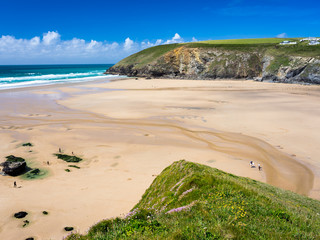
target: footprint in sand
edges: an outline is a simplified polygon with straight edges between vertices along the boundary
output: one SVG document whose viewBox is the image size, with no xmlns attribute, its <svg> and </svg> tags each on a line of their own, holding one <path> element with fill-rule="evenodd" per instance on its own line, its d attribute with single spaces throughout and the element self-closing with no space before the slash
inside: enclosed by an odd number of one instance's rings
<svg viewBox="0 0 320 240">
<path fill-rule="evenodd" d="M 206 162 L 211 163 L 213 163 L 217 161 L 215 160 L 209 160 Z"/>
<path fill-rule="evenodd" d="M 115 167 L 120 164 L 117 162 L 110 165 L 112 167 Z"/>
</svg>

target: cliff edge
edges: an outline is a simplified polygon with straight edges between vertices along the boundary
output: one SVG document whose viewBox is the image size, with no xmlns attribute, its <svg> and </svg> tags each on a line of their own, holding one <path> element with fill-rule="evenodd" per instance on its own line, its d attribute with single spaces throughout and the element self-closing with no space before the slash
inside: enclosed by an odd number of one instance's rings
<svg viewBox="0 0 320 240">
<path fill-rule="evenodd" d="M 269 80 L 281 82 L 299 82 L 316 84 L 320 84 L 320 45 L 311 46 L 305 41 L 300 42 L 300 39 L 285 39 L 271 38 L 269 39 L 219 40 L 190 43 L 162 45 L 146 49 L 130 56 L 122 60 L 105 72 L 108 74 L 118 74 L 136 77 L 170 78 L 181 79 L 242 79 Z M 281 45 L 280 43 L 285 40 L 298 42 L 292 45 Z"/>
</svg>

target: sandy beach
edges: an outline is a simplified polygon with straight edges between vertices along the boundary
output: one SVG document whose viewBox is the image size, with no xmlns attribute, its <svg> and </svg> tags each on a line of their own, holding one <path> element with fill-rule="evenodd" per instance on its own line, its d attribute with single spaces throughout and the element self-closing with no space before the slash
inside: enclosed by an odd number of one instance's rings
<svg viewBox="0 0 320 240">
<path fill-rule="evenodd" d="M 208 165 L 236 175 L 252 178 L 320 200 L 320 98 L 320 86 L 285 84 L 235 80 L 213 81 L 154 79 L 128 79 L 116 81 L 28 88 L 9 91 L 0 91 L 0 138 L 0 162 L 4 161 L 6 156 L 13 155 L 25 158 L 30 167 L 46 170 L 48 174 L 43 179 L 25 180 L 19 177 L 0 176 L 0 239 L 15 240 L 31 237 L 38 239 L 61 239 L 68 234 L 63 228 L 70 225 L 82 234 L 100 219 L 122 216 L 132 209 L 153 180 L 162 170 L 173 162 L 182 159 Z M 69 164 L 56 158 L 53 154 L 58 152 L 60 147 L 65 154 L 74 154 L 85 159 L 78 164 L 80 169 L 68 167 Z M 29 215 L 23 220 L 13 218 L 13 213 L 25 210 Z M 261 164 L 262 171 L 249 166 L 249 161 L 254 161 L 256 165 Z M 25 148 L 21 144 L 30 141 L 34 146 Z M 27 227 L 21 227 L 25 219 L 31 221 Z M 18 188 L 13 187 L 14 180 L 18 183 Z M 47 211 L 49 215 L 43 215 L 41 211 Z"/>
</svg>

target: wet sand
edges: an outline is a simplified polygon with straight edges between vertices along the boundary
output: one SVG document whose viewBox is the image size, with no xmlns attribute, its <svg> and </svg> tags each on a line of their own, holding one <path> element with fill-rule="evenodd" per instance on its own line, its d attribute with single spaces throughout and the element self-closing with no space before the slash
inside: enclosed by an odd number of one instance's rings
<svg viewBox="0 0 320 240">
<path fill-rule="evenodd" d="M 0 176 L 0 214 L 0 239 L 23 239 L 33 236 L 37 239 L 60 239 L 67 234 L 62 228 L 72 225 L 77 231 L 84 232 L 94 223 L 104 218 L 119 216 L 128 212 L 139 200 L 142 194 L 160 172 L 174 161 L 184 159 L 208 165 L 234 174 L 259 180 L 315 198 L 320 200 L 320 151 L 317 146 L 320 142 L 320 86 L 309 86 L 239 81 L 144 80 L 130 79 L 105 83 L 97 82 L 93 83 L 24 89 L 0 92 L 0 134 L 1 138 L 0 159 L 11 154 L 26 158 L 30 166 L 48 170 L 46 178 L 34 180 Z M 60 147 L 67 155 L 72 153 L 85 159 L 78 165 L 80 169 L 68 167 L 69 164 L 57 159 L 53 155 Z M 30 213 L 25 217 L 31 222 L 27 227 L 22 228 L 23 221 L 12 218 L 13 213 L 24 210 Z M 263 172 L 249 166 L 250 161 L 262 164 Z M 34 147 L 21 147 L 22 142 L 32 142 Z M 13 181 L 17 181 L 19 188 L 13 188 Z M 43 215 L 41 211 L 48 211 L 49 215 Z"/>
</svg>

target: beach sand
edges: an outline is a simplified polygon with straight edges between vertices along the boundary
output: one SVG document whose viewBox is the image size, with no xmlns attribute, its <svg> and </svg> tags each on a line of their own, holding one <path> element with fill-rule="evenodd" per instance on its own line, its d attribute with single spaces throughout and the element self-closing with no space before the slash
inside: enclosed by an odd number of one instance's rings
<svg viewBox="0 0 320 240">
<path fill-rule="evenodd" d="M 126 214 L 139 200 L 152 181 L 162 170 L 173 162 L 182 159 L 208 165 L 231 173 L 265 182 L 306 195 L 316 199 L 320 199 L 320 101 L 320 86 L 312 86 L 244 81 L 214 81 L 151 79 L 130 79 L 118 81 L 41 87 L 0 92 L 0 135 L 1 139 L 0 152 L 0 160 L 4 162 L 4 157 L 11 154 L 25 158 L 31 167 L 44 169 L 49 173 L 43 179 L 25 180 L 18 177 L 0 176 L 0 239 L 15 240 L 33 236 L 37 239 L 60 239 L 68 234 L 63 228 L 70 225 L 82 233 L 99 220 Z M 64 153 L 83 157 L 83 161 L 77 164 L 81 169 L 68 167 L 68 163 L 57 159 L 54 155 L 60 147 Z M 13 219 L 13 213 L 26 210 L 29 214 L 23 220 Z M 263 172 L 249 166 L 250 161 L 262 164 Z M 21 147 L 23 142 L 31 142 L 34 147 Z M 31 223 L 26 227 L 21 227 L 26 218 Z M 13 187 L 14 180 L 18 183 L 18 188 Z M 41 211 L 48 211 L 49 215 L 43 215 Z"/>
</svg>

